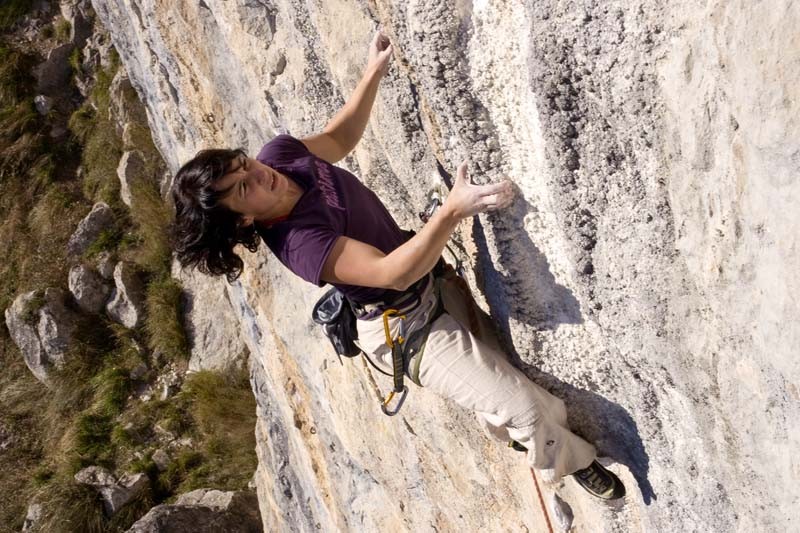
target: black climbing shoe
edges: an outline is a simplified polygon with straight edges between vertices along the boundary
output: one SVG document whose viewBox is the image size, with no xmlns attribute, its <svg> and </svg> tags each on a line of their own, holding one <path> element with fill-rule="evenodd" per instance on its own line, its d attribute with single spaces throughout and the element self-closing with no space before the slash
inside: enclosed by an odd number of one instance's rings
<svg viewBox="0 0 800 533">
<path fill-rule="evenodd" d="M 598 462 L 595 459 L 588 467 L 577 471 L 572 474 L 579 485 L 595 496 L 602 499 L 611 500 L 624 497 L 625 493 L 625 488 L 621 481 L 615 474 L 604 467 Z"/>
<path fill-rule="evenodd" d="M 510 440 L 508 444 L 508 447 L 510 447 L 517 451 L 526 452 L 527 452 L 528 449 L 524 446 L 518 442 L 514 440 Z"/>
</svg>

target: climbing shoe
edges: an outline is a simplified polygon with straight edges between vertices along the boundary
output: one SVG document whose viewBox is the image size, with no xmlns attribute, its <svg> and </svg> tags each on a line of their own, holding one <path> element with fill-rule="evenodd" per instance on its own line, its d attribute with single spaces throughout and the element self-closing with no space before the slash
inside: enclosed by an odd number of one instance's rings
<svg viewBox="0 0 800 533">
<path fill-rule="evenodd" d="M 526 452 L 527 452 L 527 448 L 518 442 L 514 440 L 510 440 L 508 444 L 508 447 L 510 447 L 517 451 Z"/>
<path fill-rule="evenodd" d="M 604 467 L 598 462 L 595 459 L 588 467 L 577 471 L 572 474 L 578 484 L 590 493 L 599 498 L 609 500 L 621 498 L 625 496 L 625 489 L 623 483 L 615 474 Z"/>
</svg>

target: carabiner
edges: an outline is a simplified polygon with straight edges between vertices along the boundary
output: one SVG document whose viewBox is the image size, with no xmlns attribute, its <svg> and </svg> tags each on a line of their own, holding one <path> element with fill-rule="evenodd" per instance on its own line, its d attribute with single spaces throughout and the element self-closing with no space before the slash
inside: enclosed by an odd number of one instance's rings
<svg viewBox="0 0 800 533">
<path fill-rule="evenodd" d="M 397 309 L 386 309 L 382 315 L 383 321 L 386 340 L 386 344 L 390 347 L 394 347 L 394 343 L 392 339 L 388 322 L 389 316 L 399 313 Z M 400 320 L 401 318 L 400 327 L 404 332 L 404 319 L 407 317 L 404 315 L 399 315 Z M 403 334 L 399 334 L 398 337 L 398 342 L 401 343 L 405 340 Z"/>
<path fill-rule="evenodd" d="M 404 385 L 402 390 L 400 393 L 401 395 L 395 408 L 391 411 L 388 410 L 387 406 L 391 401 L 395 395 L 395 391 L 393 390 L 388 394 L 386 398 L 383 402 L 381 406 L 382 412 L 388 416 L 393 416 L 398 413 L 407 395 L 408 391 L 408 387 Z"/>
</svg>

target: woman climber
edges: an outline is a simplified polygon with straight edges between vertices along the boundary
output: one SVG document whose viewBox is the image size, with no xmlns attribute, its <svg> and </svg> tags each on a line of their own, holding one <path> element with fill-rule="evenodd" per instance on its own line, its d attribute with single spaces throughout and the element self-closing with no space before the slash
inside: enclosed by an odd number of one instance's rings
<svg viewBox="0 0 800 533">
<path fill-rule="evenodd" d="M 409 375 L 413 382 L 478 413 L 492 435 L 527 452 L 528 462 L 550 483 L 571 474 L 582 487 L 599 498 L 612 499 L 625 495 L 621 480 L 595 460 L 596 448 L 569 430 L 564 403 L 535 383 L 509 362 L 493 335 L 489 318 L 474 302 L 467 286 L 440 257 L 458 222 L 479 213 L 506 208 L 514 198 L 510 181 L 477 186 L 468 179 L 466 162 L 458 166 L 454 183 L 443 204 L 414 236 L 400 229 L 378 197 L 347 170 L 333 165 L 353 150 L 365 129 L 380 80 L 388 70 L 392 52 L 388 39 L 378 30 L 370 44 L 366 71 L 347 104 L 333 117 L 321 133 L 300 139 L 283 133 L 270 140 L 253 159 L 240 150 L 217 149 L 201 150 L 177 172 L 171 192 L 176 210 L 173 238 L 177 258 L 184 267 L 197 266 L 203 273 L 237 279 L 244 266 L 233 250 L 238 243 L 255 252 L 261 239 L 291 272 L 320 287 L 327 283 L 339 288 L 356 311 L 359 347 L 386 368 L 392 370 L 392 351 L 386 335 L 397 337 L 401 319 L 407 335 L 428 325 L 426 342 Z M 396 308 L 399 314 L 381 319 L 389 307 Z"/>
</svg>

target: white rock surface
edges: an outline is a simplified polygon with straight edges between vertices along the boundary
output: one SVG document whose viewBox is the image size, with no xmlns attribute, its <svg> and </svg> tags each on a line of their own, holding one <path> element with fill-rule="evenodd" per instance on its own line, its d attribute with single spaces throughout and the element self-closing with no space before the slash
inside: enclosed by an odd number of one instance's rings
<svg viewBox="0 0 800 533">
<path fill-rule="evenodd" d="M 51 386 L 50 370 L 62 368 L 77 324 L 77 315 L 65 305 L 66 292 L 58 288 L 45 288 L 41 301 L 36 303 L 37 291 L 32 291 L 18 295 L 12 304 L 4 313 L 6 323 L 10 336 L 19 349 L 28 367 L 36 378 L 47 386 Z"/>
<path fill-rule="evenodd" d="M 99 492 L 102 498 L 105 512 L 107 516 L 112 516 L 121 508 L 149 486 L 149 481 L 146 474 L 142 473 L 130 474 L 124 474 L 118 479 L 105 468 L 97 466 L 89 466 L 76 473 L 74 477 L 77 482 L 91 486 Z"/>
<path fill-rule="evenodd" d="M 184 325 L 190 344 L 190 356 L 188 371 L 192 372 L 204 369 L 225 371 L 235 364 L 241 364 L 248 352 L 243 336 L 249 334 L 242 329 L 245 325 L 241 323 L 237 312 L 232 306 L 229 297 L 229 288 L 225 279 L 209 277 L 197 271 L 181 270 L 177 261 L 173 261 L 172 276 L 181 282 L 183 289 L 181 308 L 184 316 Z"/>
<path fill-rule="evenodd" d="M 117 168 L 117 175 L 120 181 L 120 197 L 127 206 L 132 207 L 131 185 L 137 180 L 143 180 L 145 177 L 145 163 L 143 153 L 138 150 L 124 151 Z"/>
<path fill-rule="evenodd" d="M 81 221 L 73 234 L 70 238 L 67 245 L 67 254 L 75 256 L 82 254 L 97 238 L 103 230 L 111 227 L 114 221 L 113 212 L 109 206 L 103 202 L 99 202 L 94 204 L 90 212 Z"/>
<path fill-rule="evenodd" d="M 112 291 L 110 299 L 106 305 L 106 311 L 111 318 L 129 328 L 136 328 L 143 319 L 145 308 L 145 297 L 144 286 L 133 265 L 121 260 L 114 268 L 114 276 L 115 287 Z"/>
<path fill-rule="evenodd" d="M 110 285 L 102 278 L 98 272 L 84 265 L 80 264 L 71 268 L 68 275 L 68 283 L 69 289 L 79 306 L 84 310 L 91 313 L 97 313 L 102 310 L 111 291 Z"/>
<path fill-rule="evenodd" d="M 473 180 L 481 183 L 507 176 L 520 188 L 514 207 L 461 226 L 458 236 L 480 304 L 497 319 L 517 362 L 532 377 L 568 402 L 572 426 L 615 460 L 629 491 L 623 508 L 602 507 L 566 481 L 562 496 L 573 510 L 575 531 L 784 531 L 796 529 L 800 435 L 800 380 L 798 311 L 800 211 L 797 38 L 800 4 L 791 0 L 609 3 L 597 0 L 502 2 L 402 2 L 371 4 L 286 0 L 242 5 L 221 0 L 163 2 L 94 0 L 95 9 L 111 33 L 135 88 L 144 100 L 156 143 L 173 173 L 201 147 L 242 146 L 253 155 L 274 134 L 287 131 L 299 137 L 320 131 L 355 88 L 366 60 L 367 45 L 379 19 L 394 43 L 395 61 L 380 88 L 363 141 L 342 163 L 378 193 L 401 225 L 415 228 L 428 188 L 469 155 Z M 431 530 L 542 531 L 542 516 L 535 506 L 529 473 L 516 454 L 484 435 L 471 415 L 416 387 L 399 417 L 380 416 L 373 382 L 358 360 L 339 367 L 308 313 L 319 292 L 287 272 L 263 248 L 255 254 L 242 253 L 247 265 L 243 278 L 225 289 L 238 325 L 219 324 L 214 337 L 242 335 L 252 355 L 251 377 L 259 407 L 257 484 L 264 530 L 418 531 Z"/>
</svg>

